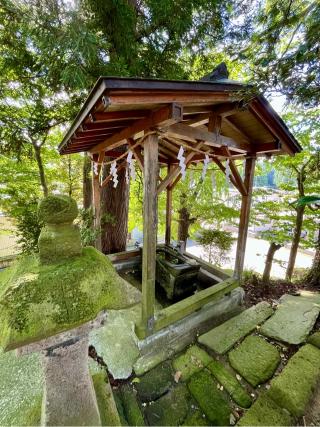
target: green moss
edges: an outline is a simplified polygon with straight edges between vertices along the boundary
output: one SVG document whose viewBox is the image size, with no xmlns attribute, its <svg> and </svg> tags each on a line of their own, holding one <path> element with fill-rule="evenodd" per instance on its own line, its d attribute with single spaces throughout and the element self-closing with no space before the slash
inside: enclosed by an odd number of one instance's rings
<svg viewBox="0 0 320 427">
<path fill-rule="evenodd" d="M 196 345 L 192 345 L 194 346 L 189 347 L 187 351 L 173 361 L 173 366 L 176 371 L 181 371 L 181 380 L 185 381 L 189 379 L 192 375 L 201 370 L 205 367 L 213 360 L 211 356 L 205 351 L 200 348 Z"/>
<path fill-rule="evenodd" d="M 127 420 L 126 419 L 123 405 L 122 400 L 121 391 L 118 389 L 114 389 L 113 392 L 114 399 L 116 404 L 120 420 L 120 425 L 123 426 L 127 426 L 128 424 Z"/>
<path fill-rule="evenodd" d="M 131 303 L 124 289 L 123 281 L 116 272 L 109 259 L 94 248 L 88 247 L 83 249 L 82 255 L 59 263 L 48 265 L 41 265 L 35 254 L 21 259 L 5 277 L 5 283 L 0 283 L 0 345 L 7 349 L 12 349 L 56 334 L 78 326 L 95 318 L 102 309 L 119 309 L 127 307 Z"/>
<path fill-rule="evenodd" d="M 100 414 L 102 426 L 116 426 L 120 425 L 120 418 L 117 409 L 110 386 L 107 382 L 106 373 L 98 373 L 92 376 L 94 386 L 97 399 L 98 406 Z"/>
<path fill-rule="evenodd" d="M 197 409 L 191 415 L 186 418 L 183 424 L 183 426 L 209 426 L 210 424 L 209 420 L 207 418 L 203 413 L 201 410 Z"/>
<path fill-rule="evenodd" d="M 300 349 L 290 360 L 279 376 L 272 380 L 270 389 L 268 392 L 269 396 L 280 406 L 288 410 L 294 416 L 299 417 L 303 415 L 317 384 L 320 379 L 320 350 L 308 343 Z"/>
<path fill-rule="evenodd" d="M 181 425 L 188 415 L 193 401 L 185 385 L 180 383 L 179 385 L 146 408 L 145 412 L 149 425 L 166 426 L 176 426 Z"/>
<path fill-rule="evenodd" d="M 288 412 L 280 407 L 265 393 L 265 394 L 259 396 L 257 400 L 241 419 L 238 423 L 239 426 L 290 426 L 293 424 L 293 420 Z"/>
<path fill-rule="evenodd" d="M 251 385 L 255 387 L 271 378 L 273 374 L 280 362 L 280 355 L 277 348 L 267 342 L 262 338 L 258 336 L 249 336 L 234 350 L 229 353 L 229 360 L 232 367 L 240 373 Z"/>
<path fill-rule="evenodd" d="M 46 223 L 55 224 L 66 223 L 71 222 L 77 217 L 78 213 L 78 209 L 76 201 L 72 198 L 68 196 L 60 195 L 50 195 L 40 201 L 38 209 L 38 213 L 39 219 Z"/>
<path fill-rule="evenodd" d="M 121 388 L 122 403 L 128 424 L 131 426 L 144 426 L 145 424 L 144 419 L 137 400 L 135 390 L 128 385 L 126 385 Z"/>
<path fill-rule="evenodd" d="M 139 382 L 135 384 L 137 390 L 141 401 L 146 402 L 150 401 L 155 400 L 167 392 L 174 382 L 174 375 L 170 361 L 165 362 L 160 364 L 139 378 Z"/>
<path fill-rule="evenodd" d="M 218 384 L 208 371 L 202 370 L 191 377 L 188 386 L 191 393 L 198 403 L 202 410 L 213 425 L 220 426 L 229 425 L 230 414 L 231 412 L 228 402 L 223 392 L 218 389 Z"/>
<path fill-rule="evenodd" d="M 244 408 L 250 407 L 252 400 L 248 393 L 241 385 L 232 373 L 227 370 L 220 362 L 213 360 L 207 367 L 219 383 L 224 386 L 224 387 L 228 392 L 234 401 L 239 405 Z"/>
<path fill-rule="evenodd" d="M 320 331 L 316 332 L 308 337 L 307 342 L 315 346 L 320 349 Z"/>
</svg>

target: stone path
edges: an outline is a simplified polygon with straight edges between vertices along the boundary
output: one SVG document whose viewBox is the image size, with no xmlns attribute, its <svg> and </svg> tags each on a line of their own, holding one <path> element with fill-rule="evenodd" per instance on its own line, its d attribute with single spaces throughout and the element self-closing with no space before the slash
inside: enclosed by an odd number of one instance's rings
<svg viewBox="0 0 320 427">
<path fill-rule="evenodd" d="M 280 304 L 276 311 L 275 315 L 270 318 L 261 328 L 261 333 L 268 337 L 292 344 L 299 344 L 305 341 L 308 335 L 312 329 L 319 314 L 320 310 L 320 298 L 317 296 L 313 297 L 311 296 L 307 297 L 286 295 L 280 299 Z"/>
</svg>

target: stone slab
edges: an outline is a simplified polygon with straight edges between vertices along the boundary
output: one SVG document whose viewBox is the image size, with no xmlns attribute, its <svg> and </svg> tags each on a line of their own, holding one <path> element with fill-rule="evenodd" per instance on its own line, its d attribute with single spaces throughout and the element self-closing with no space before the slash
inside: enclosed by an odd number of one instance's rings
<svg viewBox="0 0 320 427">
<path fill-rule="evenodd" d="M 191 415 L 186 418 L 183 424 L 183 426 L 210 426 L 210 423 L 208 419 L 205 415 L 201 410 L 197 409 Z"/>
<path fill-rule="evenodd" d="M 209 421 L 215 426 L 224 426 L 229 425 L 230 416 L 231 410 L 226 396 L 218 387 L 218 383 L 207 370 L 203 370 L 192 376 L 188 384 L 188 387 L 191 393 L 198 403 L 201 409 L 205 414 Z"/>
<path fill-rule="evenodd" d="M 176 358 L 173 362 L 173 368 L 181 373 L 181 380 L 184 381 L 188 380 L 192 375 L 206 367 L 213 359 L 207 352 L 196 345 L 192 345 L 194 346 L 189 347 L 185 353 Z"/>
<path fill-rule="evenodd" d="M 308 335 L 312 329 L 320 312 L 320 302 L 318 296 L 296 296 L 286 295 L 280 299 L 280 303 L 275 313 L 261 328 L 261 333 L 271 338 L 291 344 L 299 344 L 306 341 Z"/>
<path fill-rule="evenodd" d="M 307 342 L 315 346 L 320 349 L 320 331 L 318 331 L 308 337 Z"/>
<path fill-rule="evenodd" d="M 281 360 L 279 352 L 276 347 L 267 342 L 262 338 L 258 336 L 247 336 L 244 340 L 237 348 L 231 351 L 228 355 L 231 366 L 248 382 L 254 387 L 270 379 L 278 366 Z"/>
<path fill-rule="evenodd" d="M 189 414 L 193 401 L 193 400 L 187 388 L 184 384 L 180 384 L 173 389 L 168 393 L 146 408 L 145 413 L 150 426 L 155 426 L 153 425 L 162 426 L 177 426 L 182 424 Z"/>
<path fill-rule="evenodd" d="M 271 386 L 267 393 L 278 405 L 287 410 L 296 417 L 301 417 L 304 413 L 312 397 L 312 395 L 320 379 L 320 350 L 310 344 L 306 344 L 293 356 L 278 377 L 274 378 L 271 382 Z"/>
<path fill-rule="evenodd" d="M 147 402 L 152 401 L 157 399 L 167 392 L 174 383 L 174 374 L 171 363 L 170 361 L 165 361 L 145 374 L 139 378 L 139 382 L 135 382 L 135 387 L 138 393 L 139 397 L 142 402 Z"/>
<path fill-rule="evenodd" d="M 144 426 L 145 424 L 144 418 L 137 400 L 136 391 L 127 384 L 121 388 L 122 406 L 123 404 L 124 413 L 129 426 Z"/>
<path fill-rule="evenodd" d="M 207 367 L 218 382 L 220 384 L 225 388 L 230 395 L 233 400 L 240 406 L 244 408 L 250 407 L 252 400 L 248 392 L 244 389 L 240 383 L 236 378 L 230 371 L 225 368 L 223 364 L 215 360 L 214 359 Z"/>
<path fill-rule="evenodd" d="M 117 426 L 121 425 L 120 419 L 113 395 L 110 384 L 107 379 L 106 372 L 100 372 L 92 376 L 93 383 L 96 395 L 101 421 L 101 426 Z"/>
<path fill-rule="evenodd" d="M 201 344 L 205 345 L 214 351 L 220 354 L 224 354 L 231 348 L 241 339 L 243 338 L 251 332 L 260 324 L 273 314 L 273 311 L 270 305 L 266 302 L 260 302 L 260 303 L 244 311 L 240 314 L 230 319 L 224 323 L 199 337 L 198 340 Z"/>
<path fill-rule="evenodd" d="M 292 418 L 288 412 L 279 406 L 270 398 L 266 394 L 262 394 L 240 420 L 237 425 L 240 426 L 289 426 L 293 425 Z"/>
</svg>

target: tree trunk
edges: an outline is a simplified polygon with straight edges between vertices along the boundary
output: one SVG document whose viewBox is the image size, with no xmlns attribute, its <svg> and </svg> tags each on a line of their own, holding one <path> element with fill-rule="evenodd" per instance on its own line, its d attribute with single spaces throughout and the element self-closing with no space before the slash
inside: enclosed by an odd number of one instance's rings
<svg viewBox="0 0 320 427">
<path fill-rule="evenodd" d="M 306 280 L 312 285 L 319 288 L 320 286 L 320 227 L 318 231 L 318 236 L 316 244 L 316 250 L 311 269 L 310 270 L 307 276 Z"/>
<path fill-rule="evenodd" d="M 124 251 L 126 250 L 128 227 L 129 188 L 129 186 L 126 182 L 125 177 L 125 169 L 118 172 L 118 184 L 116 188 L 113 187 L 113 181 L 109 182 L 106 186 L 101 189 L 101 240 L 102 252 L 106 254 L 114 253 Z M 110 166 L 104 166 L 103 176 L 106 177 L 109 175 Z"/>
<path fill-rule="evenodd" d="M 83 164 L 83 208 L 86 209 L 90 208 L 92 204 L 92 189 L 91 170 L 91 161 L 90 157 L 86 154 L 85 153 Z"/>
<path fill-rule="evenodd" d="M 270 275 L 274 256 L 275 252 L 280 249 L 282 245 L 271 242 L 269 248 L 266 259 L 262 280 L 265 285 L 268 285 L 270 281 Z"/>
<path fill-rule="evenodd" d="M 190 218 L 191 214 L 189 211 L 188 207 L 186 206 L 187 196 L 184 192 L 180 197 L 180 204 L 178 226 L 178 241 L 183 242 L 184 248 L 185 250 L 186 246 L 187 240 L 189 236 L 189 228 L 191 224 L 195 222 L 196 218 Z"/>
<path fill-rule="evenodd" d="M 41 153 L 41 147 L 35 144 L 33 144 L 34 151 L 36 160 L 37 162 L 39 174 L 40 182 L 44 196 L 48 196 L 48 189 L 45 174 L 42 160 Z"/>
<path fill-rule="evenodd" d="M 302 227 L 303 223 L 303 219 L 305 207 L 303 206 L 301 207 L 297 207 L 296 213 L 296 217 L 294 233 L 289 258 L 288 264 L 286 272 L 286 279 L 290 281 L 292 277 L 293 272 L 298 249 L 301 236 Z"/>
</svg>

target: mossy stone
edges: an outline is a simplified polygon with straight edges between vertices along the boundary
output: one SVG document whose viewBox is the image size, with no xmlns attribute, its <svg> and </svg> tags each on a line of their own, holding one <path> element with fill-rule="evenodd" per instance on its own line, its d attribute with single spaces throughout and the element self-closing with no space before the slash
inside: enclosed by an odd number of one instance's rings
<svg viewBox="0 0 320 427">
<path fill-rule="evenodd" d="M 149 425 L 168 426 L 176 426 L 181 425 L 188 415 L 192 404 L 193 400 L 184 384 L 179 384 L 168 393 L 160 398 L 156 401 L 146 408 L 145 412 Z"/>
<path fill-rule="evenodd" d="M 123 426 L 127 426 L 128 424 L 128 422 L 125 416 L 125 413 L 123 404 L 122 400 L 121 391 L 118 389 L 114 389 L 113 392 L 114 399 L 115 401 L 119 416 L 120 420 L 120 425 Z"/>
<path fill-rule="evenodd" d="M 196 409 L 191 415 L 186 418 L 183 424 L 183 426 L 210 426 L 210 423 L 208 419 L 202 411 L 198 409 Z"/>
<path fill-rule="evenodd" d="M 101 372 L 93 375 L 92 377 L 97 400 L 99 410 L 101 419 L 101 426 L 120 426 L 120 419 L 114 399 L 111 389 L 110 384 L 107 383 L 107 379 L 106 374 Z"/>
<path fill-rule="evenodd" d="M 72 198 L 68 196 L 62 195 L 50 195 L 41 200 L 39 204 L 38 211 L 38 215 L 39 219 L 46 223 L 51 224 L 71 223 L 78 215 L 78 209 L 76 201 Z"/>
<path fill-rule="evenodd" d="M 221 426 L 229 425 L 230 415 L 231 412 L 229 404 L 223 392 L 218 389 L 218 385 L 216 381 L 207 370 L 202 370 L 191 377 L 188 383 L 188 387 L 192 395 L 196 400 L 204 413 L 212 424 L 212 425 Z"/>
<path fill-rule="evenodd" d="M 233 350 L 228 354 L 230 363 L 233 368 L 248 381 L 251 385 L 255 387 L 271 378 L 281 360 L 279 352 L 276 347 L 267 342 L 262 338 L 258 336 L 248 336 L 240 345 L 240 346 Z"/>
<path fill-rule="evenodd" d="M 294 417 L 299 417 L 303 415 L 315 389 L 320 379 L 320 350 L 312 345 L 308 344 L 300 349 L 290 360 L 279 376 L 273 379 L 268 394 L 278 405 L 288 410 Z"/>
<path fill-rule="evenodd" d="M 173 362 L 173 366 L 175 370 L 181 372 L 181 380 L 185 381 L 189 379 L 192 375 L 201 370 L 205 367 L 213 360 L 211 356 L 205 351 L 196 345 L 192 345 L 194 346 L 189 347 L 185 353 L 176 358 Z"/>
<path fill-rule="evenodd" d="M 240 420 L 237 425 L 240 426 L 289 426 L 293 425 L 293 421 L 291 416 L 287 411 L 280 407 L 265 393 L 265 394 L 260 395 L 256 401 Z"/>
<path fill-rule="evenodd" d="M 244 311 L 238 315 L 230 319 L 206 333 L 200 336 L 198 340 L 201 344 L 205 345 L 214 351 L 220 354 L 224 354 L 236 344 L 240 340 L 251 332 L 260 324 L 273 314 L 273 310 L 268 302 L 260 302 L 260 303 Z"/>
<path fill-rule="evenodd" d="M 165 361 L 154 368 L 141 377 L 139 378 L 139 382 L 135 383 L 135 387 L 138 392 L 139 398 L 144 402 L 155 400 L 167 392 L 174 383 L 174 375 L 172 367 L 170 361 Z"/>
<path fill-rule="evenodd" d="M 44 265 L 40 263 L 38 257 L 34 255 L 23 257 L 16 263 L 4 277 L 4 282 L 0 281 L 0 345 L 6 350 L 13 349 L 54 335 L 73 328 L 96 318 L 99 312 L 105 309 L 120 309 L 128 307 L 134 303 L 127 294 L 123 279 L 118 275 L 109 259 L 94 248 L 86 247 L 79 256 L 53 264 Z"/>
<path fill-rule="evenodd" d="M 252 404 L 252 400 L 249 394 L 241 385 L 234 375 L 225 368 L 222 363 L 218 362 L 219 361 L 213 360 L 207 367 L 216 379 L 228 392 L 233 400 L 240 406 L 244 408 L 248 408 Z"/>
<path fill-rule="evenodd" d="M 124 410 L 125 415 L 129 425 L 132 426 L 145 426 L 144 418 L 139 406 L 136 395 L 136 391 L 131 387 L 127 384 L 121 388 L 122 403 Z"/>
<path fill-rule="evenodd" d="M 307 341 L 308 343 L 313 345 L 320 349 L 320 331 L 316 332 L 308 337 Z"/>
</svg>

